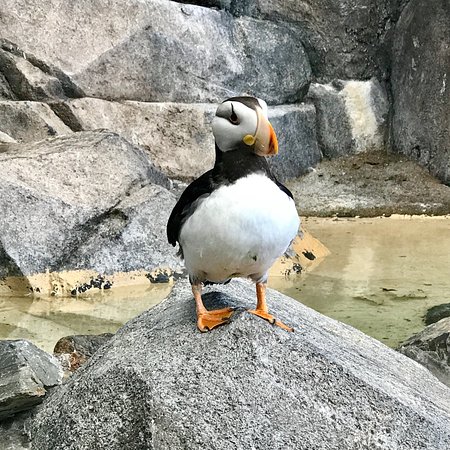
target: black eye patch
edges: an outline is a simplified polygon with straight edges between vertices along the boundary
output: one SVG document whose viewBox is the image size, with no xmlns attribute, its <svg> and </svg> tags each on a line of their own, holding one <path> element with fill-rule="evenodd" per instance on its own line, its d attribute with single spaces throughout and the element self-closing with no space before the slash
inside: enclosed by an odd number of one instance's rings
<svg viewBox="0 0 450 450">
<path fill-rule="evenodd" d="M 232 112 L 229 118 L 229 120 L 231 123 L 236 125 L 239 124 L 239 120 L 237 115 L 236 114 L 234 110 L 233 104 L 231 105 L 232 111 Z"/>
</svg>

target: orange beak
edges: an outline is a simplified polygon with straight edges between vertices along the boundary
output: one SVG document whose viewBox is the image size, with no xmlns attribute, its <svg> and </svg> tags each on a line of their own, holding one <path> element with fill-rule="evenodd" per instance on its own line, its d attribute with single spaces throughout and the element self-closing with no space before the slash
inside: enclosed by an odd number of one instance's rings
<svg viewBox="0 0 450 450">
<path fill-rule="evenodd" d="M 260 156 L 272 156 L 278 154 L 278 141 L 274 130 L 272 126 L 265 116 L 260 108 L 257 108 L 257 126 L 255 135 L 246 135 L 243 140 L 246 145 L 254 146 L 254 153 Z"/>
</svg>

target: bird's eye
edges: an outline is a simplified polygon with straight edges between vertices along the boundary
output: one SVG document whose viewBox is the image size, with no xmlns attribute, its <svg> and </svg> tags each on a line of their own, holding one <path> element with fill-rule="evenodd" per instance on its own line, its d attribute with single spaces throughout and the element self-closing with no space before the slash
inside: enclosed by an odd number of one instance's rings
<svg viewBox="0 0 450 450">
<path fill-rule="evenodd" d="M 233 124 L 235 125 L 239 124 L 239 120 L 237 115 L 236 114 L 234 110 L 233 105 L 232 106 L 232 112 L 229 118 L 229 121 Z"/>
</svg>

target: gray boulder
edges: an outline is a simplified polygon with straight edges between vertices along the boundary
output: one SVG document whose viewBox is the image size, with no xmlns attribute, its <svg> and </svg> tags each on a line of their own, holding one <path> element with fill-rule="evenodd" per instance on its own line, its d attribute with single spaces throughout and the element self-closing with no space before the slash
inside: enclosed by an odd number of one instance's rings
<svg viewBox="0 0 450 450">
<path fill-rule="evenodd" d="M 433 0 L 426 2 L 411 0 L 404 9 L 396 26 L 392 54 L 392 68 L 393 116 L 392 125 L 394 149 L 417 160 L 445 183 L 450 184 L 450 90 L 449 86 L 450 60 L 450 3 L 445 0 Z"/>
<path fill-rule="evenodd" d="M 446 303 L 444 304 L 436 305 L 428 309 L 425 316 L 425 323 L 426 325 L 430 325 L 439 321 L 444 318 L 449 317 L 450 317 L 450 303 Z"/>
<path fill-rule="evenodd" d="M 300 101 L 306 92 L 311 74 L 309 63 L 297 30 L 289 25 L 280 25 L 246 18 L 236 19 L 224 12 L 162 0 L 133 0 L 118 4 L 100 4 L 91 0 L 80 0 L 74 5 L 58 0 L 34 0 L 20 5 L 13 0 L 4 0 L 0 6 L 0 24 L 1 36 L 15 43 L 25 52 L 48 64 L 53 64 L 70 75 L 87 96 L 109 99 L 125 99 L 143 101 L 216 102 L 235 94 L 248 93 L 263 97 L 270 103 L 280 104 Z M 46 18 L 45 26 L 42 26 L 41 16 Z"/>
<path fill-rule="evenodd" d="M 13 341 L 0 341 L 0 421 L 17 413 L 28 409 L 41 402 L 46 390 L 61 383 L 63 373 L 61 367 L 55 358 L 38 348 L 33 344 L 24 340 L 17 340 Z"/>
<path fill-rule="evenodd" d="M 317 134 L 319 145 L 325 157 L 331 158 L 352 153 L 352 133 L 350 121 L 345 102 L 345 96 L 339 88 L 332 84 L 327 84 L 311 83 L 306 100 L 314 104 L 316 108 L 317 122 Z"/>
<path fill-rule="evenodd" d="M 320 149 L 326 157 L 330 158 L 374 150 L 384 150 L 387 133 L 389 105 L 386 92 L 376 78 L 369 81 L 336 81 L 331 84 L 324 85 L 316 83 L 312 83 L 309 90 L 307 99 L 315 105 L 317 112 L 317 132 Z"/>
<path fill-rule="evenodd" d="M 30 276 L 38 273 L 66 271 L 76 269 L 93 271 L 104 274 L 137 270 L 150 271 L 157 267 L 177 267 L 180 263 L 165 238 L 165 225 L 175 198 L 167 189 L 170 185 L 169 180 L 153 166 L 146 152 L 113 133 L 103 132 L 82 132 L 32 144 L 3 144 L 0 154 L 0 217 L 0 279 L 10 276 Z M 49 279 L 44 277 L 35 287 L 44 293 L 49 291 Z M 88 281 L 92 273 L 86 275 Z"/>
<path fill-rule="evenodd" d="M 239 1 L 219 0 L 194 0 L 196 4 L 224 9 L 236 16 L 250 16 L 271 21 L 292 24 L 298 29 L 310 60 L 314 75 L 321 81 L 330 81 L 335 78 L 352 79 L 366 79 L 376 76 L 381 79 L 387 78 L 389 66 L 389 47 L 391 40 L 391 29 L 397 18 L 404 0 L 360 0 L 356 2 L 352 0 L 243 0 Z"/>
<path fill-rule="evenodd" d="M 47 104 L 38 102 L 20 101 L 0 101 L 0 131 L 8 135 L 16 141 L 21 142 L 31 142 L 43 140 L 53 136 L 71 134 L 72 130 L 66 126 Z"/>
<path fill-rule="evenodd" d="M 69 76 L 59 68 L 53 64 L 52 60 L 48 61 L 44 61 L 38 58 L 33 54 L 19 47 L 14 43 L 4 38 L 4 28 L 0 36 L 0 71 L 14 96 L 6 97 L 9 99 L 47 101 L 53 99 L 68 98 L 76 98 L 84 95 L 82 91 L 74 84 Z M 0 7 L 0 24 L 3 18 L 1 10 L 3 3 Z M 41 27 L 42 30 L 47 30 L 47 27 Z M 21 33 L 24 28 L 20 27 Z"/>
<path fill-rule="evenodd" d="M 21 3 L 14 0 L 3 0 L 0 4 L 0 35 L 19 46 L 26 54 L 33 54 L 37 58 L 46 63 L 55 65 L 65 72 L 71 74 L 79 72 L 102 54 L 115 46 L 134 33 L 146 26 L 151 19 L 154 7 L 151 1 L 131 0 L 125 2 L 98 2 L 94 0 L 80 0 L 75 3 L 67 2 L 63 0 L 29 0 Z"/>
<path fill-rule="evenodd" d="M 428 326 L 422 331 L 412 336 L 400 346 L 398 350 L 405 355 L 421 364 L 431 371 L 440 381 L 450 387 L 450 317 L 446 317 L 433 324 Z"/>
<path fill-rule="evenodd" d="M 295 333 L 289 333 L 243 311 L 255 305 L 254 286 L 244 281 L 234 281 L 226 286 L 219 286 L 203 296 L 209 308 L 229 305 L 239 308 L 228 325 L 206 334 L 199 333 L 196 327 L 194 302 L 187 282 L 179 283 L 167 300 L 128 323 L 77 372 L 40 407 L 30 429 L 34 448 L 83 449 L 101 448 L 116 449 L 264 449 L 412 449 L 441 450 L 450 446 L 450 391 L 424 368 L 358 331 L 323 316 L 272 290 L 267 291 L 270 308 L 280 319 L 295 327 Z"/>
<path fill-rule="evenodd" d="M 193 180 L 214 165 L 214 140 L 211 129 L 211 124 L 217 105 L 211 104 L 152 103 L 128 101 L 120 102 L 114 102 L 92 98 L 83 98 L 52 106 L 61 114 L 62 108 L 66 108 L 65 116 L 72 129 L 83 130 L 107 129 L 119 133 L 132 143 L 143 147 L 148 150 L 154 163 L 165 173 L 170 177 L 182 180 Z"/>
<path fill-rule="evenodd" d="M 158 268 L 168 268 L 172 271 L 182 269 L 182 262 L 175 254 L 175 249 L 167 243 L 166 232 L 167 220 L 176 200 L 173 194 L 163 187 L 152 183 L 151 178 L 141 181 L 141 186 L 130 186 L 130 191 L 122 193 L 123 199 L 113 204 L 99 216 L 97 210 L 95 216 L 95 232 L 91 232 L 89 220 L 85 233 L 81 233 L 76 240 L 78 245 L 74 253 L 65 255 L 66 259 L 61 264 L 67 269 L 82 269 L 91 268 L 100 273 L 104 274 L 120 272 L 145 271 L 147 276 Z"/>
<path fill-rule="evenodd" d="M 270 104 L 293 103 L 302 100 L 307 90 L 311 75 L 310 67 L 297 30 L 288 25 L 279 25 L 247 18 L 233 19 L 229 14 L 189 5 L 180 5 L 173 2 L 152 0 L 153 14 L 147 26 L 99 57 L 83 70 L 74 75 L 74 80 L 88 96 L 109 99 L 124 99 L 157 102 L 161 101 L 182 102 L 220 102 L 225 98 L 244 93 L 264 98 Z"/>
</svg>

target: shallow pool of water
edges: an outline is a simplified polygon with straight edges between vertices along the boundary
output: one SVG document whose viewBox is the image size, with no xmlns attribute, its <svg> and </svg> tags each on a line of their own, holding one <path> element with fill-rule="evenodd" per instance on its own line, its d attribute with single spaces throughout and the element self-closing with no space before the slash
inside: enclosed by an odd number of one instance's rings
<svg viewBox="0 0 450 450">
<path fill-rule="evenodd" d="M 337 219 L 311 218 L 303 220 L 305 227 L 332 251 L 312 272 L 288 279 L 278 277 L 270 279 L 270 285 L 310 307 L 324 314 L 351 325 L 393 347 L 414 333 L 424 328 L 423 316 L 429 307 L 450 301 L 450 216 L 441 218 L 403 217 L 361 219 Z M 59 338 L 73 334 L 97 334 L 116 331 L 120 326 L 133 317 L 158 303 L 170 293 L 171 285 L 159 285 L 118 288 L 93 295 L 84 294 L 78 298 L 66 298 L 0 297 L 0 339 L 28 339 L 45 350 L 51 351 Z"/>
<path fill-rule="evenodd" d="M 143 311 L 152 307 L 157 304 L 168 295 L 172 286 L 164 283 L 150 286 L 135 286 L 124 288 L 118 288 L 89 295 L 84 294 L 77 298 L 66 298 L 52 297 L 48 298 L 26 297 L 0 297 L 0 339 L 28 339 L 44 350 L 52 352 L 56 343 L 61 337 L 76 334 L 99 334 L 107 332 L 113 333 L 126 322 Z"/>
<path fill-rule="evenodd" d="M 310 218 L 303 221 L 306 228 L 332 251 L 311 273 L 304 274 L 293 280 L 272 280 L 272 286 L 312 308 L 322 313 L 355 327 L 393 347 L 424 327 L 423 316 L 431 306 L 450 302 L 450 217 L 413 217 L 396 216 L 387 218 L 355 219 L 322 219 Z"/>
</svg>

